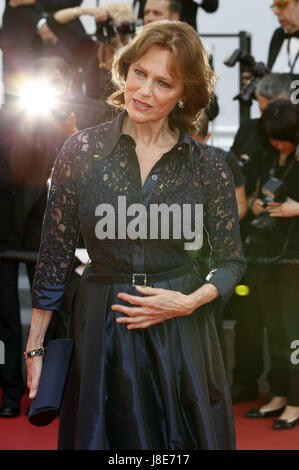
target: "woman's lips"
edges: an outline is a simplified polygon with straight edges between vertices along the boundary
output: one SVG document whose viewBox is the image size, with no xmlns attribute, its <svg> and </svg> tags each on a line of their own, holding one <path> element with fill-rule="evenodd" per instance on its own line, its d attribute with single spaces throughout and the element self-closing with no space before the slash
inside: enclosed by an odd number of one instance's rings
<svg viewBox="0 0 299 470">
<path fill-rule="evenodd" d="M 143 110 L 147 110 L 152 108 L 152 106 L 148 105 L 148 104 L 135 99 L 131 100 L 133 101 L 134 105 L 137 109 Z"/>
</svg>

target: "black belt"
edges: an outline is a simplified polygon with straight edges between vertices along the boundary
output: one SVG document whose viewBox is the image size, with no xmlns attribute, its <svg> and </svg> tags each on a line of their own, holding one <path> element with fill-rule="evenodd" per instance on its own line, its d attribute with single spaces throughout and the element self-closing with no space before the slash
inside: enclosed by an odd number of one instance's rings
<svg viewBox="0 0 299 470">
<path fill-rule="evenodd" d="M 116 282 L 131 284 L 134 286 L 138 285 L 145 286 L 149 283 L 154 282 L 165 280 L 172 279 L 191 272 L 194 269 L 195 265 L 194 263 L 189 263 L 174 269 L 166 272 L 154 273 L 146 274 L 148 273 L 122 273 L 109 271 L 94 263 L 90 263 L 91 270 L 95 273 L 95 277 L 91 275 L 91 278 L 99 278 L 104 281 L 111 283 Z"/>
</svg>

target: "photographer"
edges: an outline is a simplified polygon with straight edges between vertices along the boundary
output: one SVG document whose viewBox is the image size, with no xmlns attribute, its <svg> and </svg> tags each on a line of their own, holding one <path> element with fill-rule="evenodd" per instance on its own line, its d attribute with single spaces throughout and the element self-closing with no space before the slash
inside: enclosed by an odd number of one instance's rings
<svg viewBox="0 0 299 470">
<path fill-rule="evenodd" d="M 274 159 L 276 151 L 271 145 L 265 135 L 261 132 L 260 125 L 261 118 L 254 118 L 246 121 L 242 123 L 235 137 L 231 150 L 240 158 L 246 177 L 246 193 L 248 197 L 256 190 L 257 181 L 260 175 L 261 167 L 264 158 Z M 259 82 L 255 90 L 255 94 L 261 114 L 263 113 L 269 103 L 278 98 L 290 98 L 292 79 L 286 74 L 271 73 L 264 76 Z"/>
<path fill-rule="evenodd" d="M 0 250 L 18 250 L 37 253 L 40 243 L 41 229 L 48 191 L 47 181 L 50 176 L 53 165 L 59 150 L 66 139 L 78 130 L 95 124 L 102 112 L 100 105 L 91 107 L 91 100 L 84 99 L 84 103 L 74 103 L 71 98 L 71 78 L 69 66 L 59 57 L 37 59 L 32 75 L 35 80 L 25 90 L 26 92 L 0 110 L 0 213 L 1 217 Z M 20 400 L 25 389 L 22 373 L 23 354 L 18 285 L 18 261 L 11 261 L 3 259 L 0 264 L 0 338 L 6 346 L 6 364 L 1 366 L 0 383 L 3 388 L 3 397 L 0 412 L 0 417 L 12 417 L 20 415 Z M 49 334 L 65 337 L 68 318 L 68 303 L 76 286 L 73 274 L 61 308 L 52 322 Z M 31 284 L 34 272 L 34 262 L 26 265 Z M 53 101 L 49 110 L 49 96 Z"/>
<path fill-rule="evenodd" d="M 83 0 L 38 0 L 35 7 L 36 13 L 36 34 L 34 48 L 35 46 L 36 53 L 35 54 L 36 58 L 48 56 L 58 56 L 70 63 L 72 56 L 72 51 L 76 49 L 76 41 L 69 42 L 69 35 L 72 35 L 72 31 L 76 31 L 76 35 L 85 34 L 85 30 L 79 19 L 72 21 L 66 26 L 61 25 L 56 34 L 51 30 L 47 23 L 47 18 L 54 14 L 57 11 L 69 8 L 79 7 Z"/>
<path fill-rule="evenodd" d="M 293 80 L 299 78 L 299 0 L 274 0 L 270 6 L 270 7 L 275 15 L 276 15 L 281 26 L 274 31 L 270 43 L 268 54 L 267 67 L 274 73 L 288 73 Z M 244 72 L 242 76 L 245 85 L 252 76 L 250 72 Z"/>
<path fill-rule="evenodd" d="M 32 73 L 32 78 L 20 94 L 19 98 L 6 111 L 7 133 L 9 142 L 10 166 L 10 172 L 13 183 L 18 186 L 16 194 L 16 208 L 15 219 L 23 249 L 30 251 L 38 251 L 40 240 L 40 232 L 47 195 L 47 182 L 50 176 L 56 158 L 62 146 L 66 140 L 80 129 L 91 127 L 107 120 L 111 109 L 106 105 L 89 98 L 74 98 L 72 91 L 71 70 L 67 63 L 59 57 L 37 59 Z M 30 265 L 28 267 L 30 281 L 33 275 L 34 266 Z"/>
<path fill-rule="evenodd" d="M 61 29 L 61 25 L 66 25 L 83 15 L 94 16 L 97 28 L 95 33 L 96 41 L 86 34 L 79 34 L 78 31 L 69 29 L 67 32 L 68 36 L 67 43 L 72 54 L 72 68 L 77 71 L 77 87 L 80 93 L 97 100 L 104 101 L 111 94 L 113 90 L 110 77 L 110 73 L 114 54 L 120 47 L 128 42 L 135 30 L 134 25 L 135 16 L 132 6 L 126 3 L 113 3 L 104 8 L 100 7 L 90 8 L 79 8 L 81 7 L 63 9 L 48 17 L 47 23 L 51 30 L 59 37 Z M 71 44 L 77 44 L 74 49 Z"/>
<path fill-rule="evenodd" d="M 57 39 L 50 30 L 46 30 L 46 25 L 41 26 L 40 36 L 37 35 L 38 20 L 41 16 L 60 9 L 72 6 L 78 6 L 83 0 L 6 0 L 2 21 L 2 27 L 0 30 L 0 45 L 3 55 L 3 80 L 5 87 L 5 103 L 11 99 L 11 95 L 15 94 L 20 74 L 23 74 L 29 71 L 35 59 L 41 55 L 41 43 L 47 43 L 54 48 L 54 42 L 57 56 L 59 50 L 65 59 L 63 52 L 65 50 L 62 44 L 56 45 Z M 83 31 L 83 26 L 81 25 Z"/>
<path fill-rule="evenodd" d="M 277 17 L 281 27 L 275 30 L 270 43 L 268 58 L 268 67 L 274 72 L 290 73 L 293 79 L 299 78 L 299 0 L 274 0 L 271 6 L 273 12 Z"/>
<path fill-rule="evenodd" d="M 255 304 L 255 296 L 240 296 L 234 293 L 226 309 L 230 317 L 236 319 L 234 348 L 235 352 L 235 366 L 233 372 L 233 381 L 231 389 L 232 403 L 257 399 L 259 390 L 258 379 L 263 373 L 264 369 L 263 353 L 264 335 L 264 320 Z M 250 207 L 254 197 L 256 197 L 262 172 L 277 158 L 278 152 L 270 143 L 267 137 L 261 130 L 261 118 L 251 119 L 242 123 L 236 135 L 231 149 L 239 158 L 246 178 L 245 187 Z M 272 101 L 279 98 L 289 99 L 291 79 L 287 74 L 278 74 L 270 73 L 261 79 L 256 89 L 256 96 L 262 115 Z M 243 241 L 248 235 L 250 222 L 254 216 L 251 210 L 241 222 L 241 232 Z"/>
<path fill-rule="evenodd" d="M 262 115 L 261 122 L 262 129 L 272 145 L 278 150 L 278 156 L 271 165 L 265 164 L 261 176 L 258 198 L 252 203 L 252 211 L 255 217 L 252 223 L 252 231 L 245 244 L 249 263 L 245 281 L 251 291 L 245 299 L 243 315 L 251 315 L 252 301 L 265 324 L 267 331 L 271 364 L 270 379 L 272 397 L 269 402 L 259 409 L 252 409 L 245 415 L 250 418 L 261 418 L 281 415 L 274 422 L 274 429 L 289 429 L 299 422 L 299 366 L 291 362 L 292 342 L 299 338 L 299 322 L 298 313 L 299 295 L 298 291 L 299 273 L 299 161 L 295 152 L 299 141 L 299 118 L 298 109 L 287 100 L 280 99 L 269 104 Z M 250 332 L 246 341 L 251 341 Z"/>
<path fill-rule="evenodd" d="M 75 110 L 71 105 L 70 94 L 70 69 L 62 59 L 58 58 L 45 58 L 37 60 L 32 75 L 34 82 L 30 82 L 14 105 L 13 109 L 18 112 L 7 126 L 9 141 L 10 170 L 12 181 L 16 187 L 15 222 L 23 250 L 38 251 L 40 240 L 42 220 L 47 198 L 47 182 L 58 153 L 66 139 L 78 131 Z M 34 265 L 27 265 L 28 274 L 31 282 L 34 274 Z"/>
<path fill-rule="evenodd" d="M 211 13 L 215 12 L 218 8 L 218 0 L 202 0 L 199 4 L 199 1 L 187 0 L 172 0 L 170 1 L 166 0 L 165 4 L 166 3 L 172 3 L 171 10 L 174 15 L 178 14 L 181 18 L 174 17 L 169 19 L 177 20 L 179 19 L 182 21 L 186 22 L 192 26 L 196 30 L 197 28 L 197 13 L 199 7 L 203 8 L 206 12 Z M 164 3 L 163 0 L 153 0 L 150 2 L 153 6 L 151 14 L 154 21 L 162 19 L 166 19 L 165 16 L 165 6 L 161 4 Z M 138 5 L 138 17 L 141 18 L 145 17 L 146 4 L 149 4 L 148 0 L 134 0 L 133 5 Z M 168 7 L 166 4 L 166 8 Z"/>
<path fill-rule="evenodd" d="M 1 225 L 0 242 L 1 250 L 11 249 L 15 250 L 38 251 L 40 240 L 42 220 L 47 198 L 47 182 L 58 150 L 66 138 L 77 130 L 73 116 L 59 124 L 53 115 L 43 122 L 40 115 L 34 117 L 29 114 L 33 107 L 33 102 L 28 102 L 28 108 L 24 109 L 20 108 L 20 102 L 14 95 L 14 100 L 7 103 L 5 107 L 1 109 L 0 121 L 1 199 Z M 0 325 L 1 339 L 4 343 L 6 348 L 6 361 L 5 366 L 1 366 L 0 383 L 3 388 L 3 397 L 0 409 L 0 416 L 9 418 L 20 415 L 20 401 L 25 389 L 22 374 L 22 334 L 18 288 L 18 261 L 2 260 L 0 268 Z M 60 90 L 66 92 L 66 79 L 68 68 L 58 60 L 54 67 L 53 61 L 49 62 L 46 74 L 47 78 L 52 84 L 61 85 Z M 27 268 L 29 278 L 32 282 L 34 265 L 28 263 Z M 37 79 L 41 79 L 43 75 L 39 66 L 35 71 Z M 35 86 L 34 93 L 38 92 Z"/>
<path fill-rule="evenodd" d="M 10 0 L 6 0 L 2 20 L 2 26 L 0 30 L 0 46 L 3 56 L 3 82 L 5 87 L 6 101 L 10 100 L 10 95 L 15 92 L 16 78 L 20 72 L 26 72 L 34 59 L 34 54 L 33 45 L 35 33 L 35 0 L 31 0 L 22 2 L 18 2 Z"/>
</svg>

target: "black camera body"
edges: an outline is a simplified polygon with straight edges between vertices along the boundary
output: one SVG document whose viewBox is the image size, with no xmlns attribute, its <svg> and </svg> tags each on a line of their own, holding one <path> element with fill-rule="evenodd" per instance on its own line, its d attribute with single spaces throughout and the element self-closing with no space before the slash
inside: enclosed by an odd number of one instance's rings
<svg viewBox="0 0 299 470">
<path fill-rule="evenodd" d="M 266 211 L 267 207 L 270 202 L 282 202 L 286 199 L 285 186 L 283 181 L 272 176 L 263 186 L 261 191 L 263 195 L 262 201 L 265 211 L 262 212 L 257 216 L 250 222 L 250 226 L 260 233 L 264 233 L 271 232 L 278 222 L 276 218 L 271 217 L 267 210 Z"/>
<path fill-rule="evenodd" d="M 250 104 L 255 97 L 255 92 L 257 85 L 262 77 L 269 73 L 270 73 L 270 69 L 262 62 L 256 62 L 254 58 L 249 54 L 245 51 L 241 49 L 236 49 L 228 56 L 224 63 L 226 66 L 233 67 L 238 62 L 244 65 L 253 76 L 246 86 L 244 86 L 240 93 L 233 98 L 234 100 L 238 100 L 241 102 Z"/>
<path fill-rule="evenodd" d="M 122 22 L 120 26 L 116 26 L 111 18 L 104 22 L 97 22 L 96 36 L 97 40 L 102 42 L 108 44 L 116 37 L 117 33 L 121 35 L 130 34 L 135 34 L 136 30 L 136 26 L 135 22 L 125 21 L 127 22 Z"/>
</svg>

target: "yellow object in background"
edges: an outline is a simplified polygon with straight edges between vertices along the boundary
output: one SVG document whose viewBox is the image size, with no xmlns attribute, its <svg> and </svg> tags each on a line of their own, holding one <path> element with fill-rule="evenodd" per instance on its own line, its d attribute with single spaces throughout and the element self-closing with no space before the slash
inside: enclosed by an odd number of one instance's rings
<svg viewBox="0 0 299 470">
<path fill-rule="evenodd" d="M 246 285 L 237 285 L 235 288 L 235 293 L 240 296 L 245 296 L 249 295 L 250 291 L 249 287 Z"/>
</svg>

